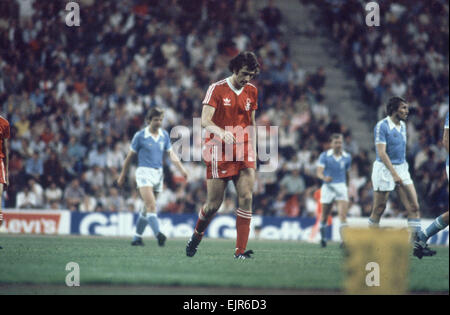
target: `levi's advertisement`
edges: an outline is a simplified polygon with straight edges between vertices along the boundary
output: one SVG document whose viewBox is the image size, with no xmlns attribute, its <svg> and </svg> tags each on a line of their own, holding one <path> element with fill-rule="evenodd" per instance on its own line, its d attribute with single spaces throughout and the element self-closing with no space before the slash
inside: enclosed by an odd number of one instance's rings
<svg viewBox="0 0 450 315">
<path fill-rule="evenodd" d="M 13 234 L 26 234 L 61 235 L 70 234 L 70 227 L 71 215 L 70 211 L 56 211 L 34 210 L 3 210 L 4 220 L 3 225 L 0 229 L 0 231 Z"/>
</svg>

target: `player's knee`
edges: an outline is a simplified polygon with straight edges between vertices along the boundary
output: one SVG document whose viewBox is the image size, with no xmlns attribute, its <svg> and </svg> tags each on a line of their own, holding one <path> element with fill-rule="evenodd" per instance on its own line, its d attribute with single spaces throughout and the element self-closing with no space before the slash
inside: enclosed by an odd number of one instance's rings
<svg viewBox="0 0 450 315">
<path fill-rule="evenodd" d="M 156 205 L 152 202 L 146 202 L 145 204 L 145 208 L 146 212 L 148 212 L 152 213 L 156 212 Z"/>
<path fill-rule="evenodd" d="M 252 193 L 250 192 L 247 192 L 239 194 L 239 199 L 243 202 L 245 203 L 252 202 Z"/>
<path fill-rule="evenodd" d="M 442 215 L 442 218 L 445 224 L 446 223 L 448 226 L 449 222 L 449 213 L 448 211 L 446 212 Z"/>
<path fill-rule="evenodd" d="M 206 206 L 205 205 L 203 212 L 204 210 L 205 215 L 210 216 L 210 215 L 214 215 L 219 209 L 222 203 L 222 201 L 219 202 L 217 201 L 213 202 L 208 203 Z"/>
</svg>

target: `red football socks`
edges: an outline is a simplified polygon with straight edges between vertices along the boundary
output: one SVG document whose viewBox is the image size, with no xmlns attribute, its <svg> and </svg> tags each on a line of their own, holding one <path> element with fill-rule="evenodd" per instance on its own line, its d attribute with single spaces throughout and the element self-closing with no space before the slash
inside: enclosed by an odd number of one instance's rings
<svg viewBox="0 0 450 315">
<path fill-rule="evenodd" d="M 194 232 L 201 238 L 202 238 L 205 231 L 211 221 L 211 220 L 214 216 L 214 214 L 212 215 L 206 216 L 202 208 L 199 213 L 199 217 L 196 224 Z"/>
<path fill-rule="evenodd" d="M 236 245 L 236 255 L 244 253 L 247 245 L 250 231 L 250 224 L 252 215 L 251 211 L 241 209 L 237 209 L 236 212 L 237 217 L 236 218 L 236 228 L 237 232 Z"/>
</svg>

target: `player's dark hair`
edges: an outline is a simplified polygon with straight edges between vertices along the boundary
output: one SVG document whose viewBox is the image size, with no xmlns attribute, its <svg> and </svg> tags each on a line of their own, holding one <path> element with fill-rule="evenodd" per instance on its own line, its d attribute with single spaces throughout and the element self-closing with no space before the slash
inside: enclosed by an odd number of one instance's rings
<svg viewBox="0 0 450 315">
<path fill-rule="evenodd" d="M 154 117 L 158 117 L 163 115 L 164 114 L 164 110 L 158 107 L 154 107 L 147 113 L 146 117 L 146 121 L 148 122 L 152 122 L 151 121 Z"/>
<path fill-rule="evenodd" d="M 236 73 L 240 71 L 246 65 L 248 70 L 254 72 L 255 70 L 256 74 L 258 74 L 260 70 L 260 66 L 257 59 L 256 55 L 252 52 L 246 51 L 240 53 L 232 59 L 230 60 L 228 69 L 233 73 Z"/>
<path fill-rule="evenodd" d="M 391 97 L 388 102 L 386 108 L 387 115 L 390 116 L 394 114 L 398 109 L 402 103 L 406 103 L 406 100 L 400 97 L 396 97 L 398 96 L 394 97 Z"/>
<path fill-rule="evenodd" d="M 330 141 L 333 141 L 334 140 L 342 137 L 343 139 L 343 134 L 341 133 L 333 133 L 330 137 Z"/>
</svg>

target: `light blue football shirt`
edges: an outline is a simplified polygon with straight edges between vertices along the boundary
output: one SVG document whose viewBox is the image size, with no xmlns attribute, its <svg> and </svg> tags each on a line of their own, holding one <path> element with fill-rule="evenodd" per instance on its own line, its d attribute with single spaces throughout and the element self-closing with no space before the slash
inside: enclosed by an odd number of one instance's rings
<svg viewBox="0 0 450 315">
<path fill-rule="evenodd" d="M 402 121 L 400 122 L 400 126 L 396 126 L 389 117 L 387 117 L 380 121 L 379 121 L 375 127 L 374 133 L 375 139 L 375 146 L 381 143 L 386 144 L 386 152 L 391 161 L 392 164 L 396 165 L 403 164 L 406 160 L 406 147 L 407 139 L 406 124 Z M 382 162 L 379 156 L 378 150 L 376 147 L 376 161 Z"/>
<path fill-rule="evenodd" d="M 449 113 L 447 112 L 445 123 L 444 129 L 449 129 Z M 449 166 L 449 157 L 448 155 L 446 162 L 446 166 Z"/>
<path fill-rule="evenodd" d="M 343 151 L 341 156 L 337 157 L 333 154 L 333 150 L 331 149 L 324 152 L 319 156 L 319 160 L 317 165 L 324 168 L 324 175 L 327 176 L 332 177 L 332 181 L 330 182 L 335 184 L 340 183 L 346 183 L 347 172 L 351 166 L 351 156 L 348 152 Z"/>
<path fill-rule="evenodd" d="M 164 152 L 170 151 L 172 147 L 171 144 L 169 135 L 166 130 L 159 129 L 159 133 L 157 137 L 154 137 L 149 131 L 147 126 L 146 128 L 139 131 L 135 134 L 132 140 L 130 148 L 133 152 L 137 153 L 138 157 L 138 167 L 147 167 L 154 168 L 158 169 L 163 167 L 163 158 Z"/>
</svg>

